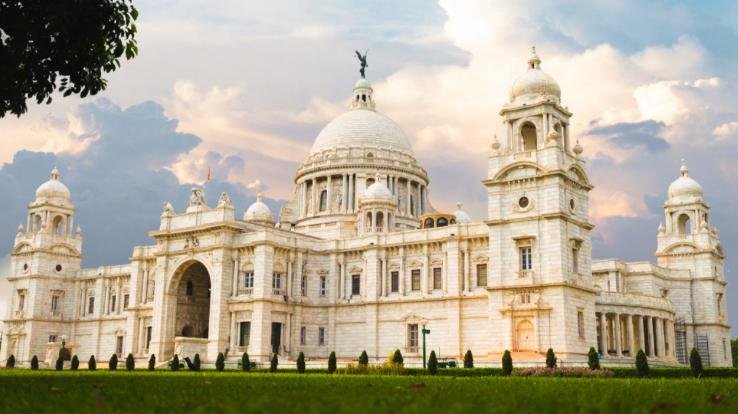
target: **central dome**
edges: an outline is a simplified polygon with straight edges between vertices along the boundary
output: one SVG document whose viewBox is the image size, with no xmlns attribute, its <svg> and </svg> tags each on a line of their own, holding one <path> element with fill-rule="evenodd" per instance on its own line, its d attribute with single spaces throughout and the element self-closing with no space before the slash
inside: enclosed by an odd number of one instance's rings
<svg viewBox="0 0 738 414">
<path fill-rule="evenodd" d="M 311 153 L 316 153 L 327 149 L 344 146 L 354 147 L 365 146 L 390 147 L 407 151 L 412 151 L 409 141 L 399 125 L 386 116 L 372 110 L 364 109 L 355 109 L 341 115 L 325 126 L 318 136 L 313 145 Z"/>
</svg>

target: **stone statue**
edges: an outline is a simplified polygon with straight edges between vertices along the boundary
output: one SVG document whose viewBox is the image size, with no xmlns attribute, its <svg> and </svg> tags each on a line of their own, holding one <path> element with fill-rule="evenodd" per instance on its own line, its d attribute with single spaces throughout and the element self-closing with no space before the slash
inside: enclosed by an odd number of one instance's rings
<svg viewBox="0 0 738 414">
<path fill-rule="evenodd" d="M 358 59 L 359 59 L 361 67 L 360 68 L 360 73 L 362 78 L 365 78 L 365 68 L 368 67 L 367 60 L 367 55 L 368 51 L 364 53 L 363 57 L 360 52 L 357 50 L 355 52 Z"/>
<path fill-rule="evenodd" d="M 231 200 L 227 193 L 226 192 L 222 192 L 218 200 L 218 202 L 217 206 L 220 207 L 230 207 L 233 205 Z"/>
<path fill-rule="evenodd" d="M 173 207 L 170 202 L 164 202 L 163 205 L 163 215 L 171 215 L 175 212 L 174 211 Z"/>
<path fill-rule="evenodd" d="M 205 197 L 203 190 L 199 188 L 194 188 L 191 190 L 191 194 L 189 200 L 189 205 L 190 207 L 195 206 L 206 206 Z"/>
</svg>

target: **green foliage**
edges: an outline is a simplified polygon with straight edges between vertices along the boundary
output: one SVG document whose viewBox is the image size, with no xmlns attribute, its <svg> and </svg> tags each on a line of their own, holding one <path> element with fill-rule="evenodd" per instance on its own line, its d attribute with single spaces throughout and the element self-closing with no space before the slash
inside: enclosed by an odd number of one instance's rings
<svg viewBox="0 0 738 414">
<path fill-rule="evenodd" d="M 596 370 L 600 369 L 600 365 L 599 356 L 595 348 L 594 347 L 590 347 L 588 354 L 588 365 L 591 370 Z"/>
<path fill-rule="evenodd" d="M 76 354 L 72 357 L 71 361 L 70 368 L 72 371 L 77 371 L 79 367 L 79 359 L 77 355 Z"/>
<path fill-rule="evenodd" d="M 513 368 L 513 363 L 510 351 L 509 350 L 505 350 L 502 359 L 502 375 L 507 376 L 511 375 Z"/>
<path fill-rule="evenodd" d="M 8 358 L 6 362 L 6 368 L 14 368 L 15 366 L 15 359 L 14 355 L 11 354 Z"/>
<path fill-rule="evenodd" d="M 57 88 L 66 96 L 77 94 L 83 98 L 89 95 L 94 95 L 106 88 L 107 82 L 102 75 L 119 69 L 121 56 L 131 60 L 139 53 L 135 37 L 138 12 L 129 0 L 98 0 L 90 2 L 36 1 L 0 1 L 0 24 L 3 34 L 0 63 L 0 79 L 6 80 L 0 91 L 0 119 L 9 113 L 19 116 L 27 111 L 26 99 L 34 99 L 38 104 L 51 102 L 51 95 Z"/>
<path fill-rule="evenodd" d="M 636 372 L 639 377 L 648 377 L 650 369 L 648 363 L 647 357 L 643 350 L 639 350 L 636 356 Z"/>
<path fill-rule="evenodd" d="M 31 370 L 38 370 L 39 366 L 38 357 L 35 355 L 34 354 L 31 360 Z"/>
<path fill-rule="evenodd" d="M 438 371 L 438 362 L 435 351 L 433 350 L 432 350 L 429 357 L 427 364 L 428 374 L 431 375 L 436 375 Z"/>
<path fill-rule="evenodd" d="M 179 357 L 176 353 L 170 363 L 170 367 L 171 371 L 179 371 L 180 367 Z"/>
<path fill-rule="evenodd" d="M 151 355 L 148 362 L 148 370 L 150 371 L 154 371 L 156 367 L 156 358 L 154 354 L 151 354 Z"/>
<path fill-rule="evenodd" d="M 223 371 L 225 367 L 225 357 L 223 353 L 219 352 L 217 357 L 216 360 L 215 366 L 217 371 Z M 195 370 L 198 371 L 200 370 L 200 361 L 199 354 L 195 354 L 195 362 L 192 364 L 195 365 Z"/>
<path fill-rule="evenodd" d="M 118 358 L 116 354 L 114 354 L 116 353 L 112 354 L 108 362 L 109 371 L 110 370 L 117 370 L 118 362 Z"/>
<path fill-rule="evenodd" d="M 689 359 L 690 367 L 693 376 L 698 378 L 703 375 L 704 370 L 700 354 L 695 348 L 691 348 Z"/>
<path fill-rule="evenodd" d="M 135 361 L 133 356 L 130 352 L 126 358 L 126 370 L 131 371 L 135 369 Z"/>
<path fill-rule="evenodd" d="M 196 371 L 200 371 L 201 366 L 201 362 L 200 358 L 199 353 L 196 353 L 193 359 L 192 365 L 192 370 Z M 217 359 L 216 360 L 216 369 L 218 368 Z M 221 357 L 219 356 L 223 353 L 219 353 L 218 357 Z M 222 371 L 222 368 L 217 370 Z M 223 362 L 224 364 L 224 360 L 223 358 Z"/>
<path fill-rule="evenodd" d="M 557 359 L 554 352 L 552 348 L 547 349 L 546 358 L 546 367 L 550 369 L 555 368 L 556 368 L 557 364 Z"/>
<path fill-rule="evenodd" d="M 359 365 L 362 366 L 368 366 L 368 355 L 366 351 L 364 350 L 363 350 L 359 357 L 358 362 Z"/>
<path fill-rule="evenodd" d="M 474 367 L 473 356 L 471 350 L 467 350 L 464 356 L 464 368 L 465 368 L 469 369 Z"/>
<path fill-rule="evenodd" d="M 332 351 L 329 356 L 328 363 L 328 371 L 331 375 L 332 374 L 336 372 L 337 366 L 336 356 L 334 351 Z"/>
<path fill-rule="evenodd" d="M 303 352 L 300 352 L 298 356 L 296 364 L 298 373 L 305 373 L 305 357 Z"/>
<path fill-rule="evenodd" d="M 270 361 L 270 365 L 269 372 L 271 372 L 273 373 L 277 371 L 278 363 L 278 357 L 277 353 L 273 353 L 272 357 Z"/>
<path fill-rule="evenodd" d="M 392 359 L 392 363 L 398 365 L 402 366 L 404 364 L 404 360 L 402 355 L 399 349 L 396 349 L 393 355 Z"/>
<path fill-rule="evenodd" d="M 734 367 L 738 367 L 738 339 L 732 339 L 731 341 L 732 359 L 733 363 L 732 366 Z"/>
<path fill-rule="evenodd" d="M 244 352 L 241 359 L 242 365 L 242 370 L 247 372 L 251 370 L 251 365 L 248 353 Z"/>
<path fill-rule="evenodd" d="M 63 370 L 63 359 L 60 357 L 59 356 L 56 360 L 55 365 L 55 370 L 59 371 Z"/>
<path fill-rule="evenodd" d="M 95 355 L 91 355 L 88 361 L 88 370 L 93 371 L 97 370 L 96 369 L 96 360 L 94 356 Z"/>
</svg>

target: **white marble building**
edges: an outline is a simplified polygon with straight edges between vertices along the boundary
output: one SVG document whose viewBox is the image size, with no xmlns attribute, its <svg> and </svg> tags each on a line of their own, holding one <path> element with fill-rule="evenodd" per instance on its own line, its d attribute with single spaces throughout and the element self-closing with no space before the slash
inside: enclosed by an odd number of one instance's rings
<svg viewBox="0 0 738 414">
<path fill-rule="evenodd" d="M 93 354 L 103 362 L 115 353 L 144 359 L 154 353 L 160 362 L 197 353 L 209 363 L 222 351 L 233 364 L 244 351 L 263 363 L 273 351 L 290 361 L 301 351 L 313 361 L 324 361 L 332 350 L 346 362 L 365 350 L 373 360 L 381 360 L 398 347 L 410 363 L 420 361 L 423 326 L 431 330 L 426 343 L 443 357 L 459 359 L 470 348 L 478 364 L 498 364 L 503 351 L 510 348 L 516 363 L 539 363 L 550 346 L 565 363 L 583 363 L 591 345 L 600 350 L 606 364 L 632 363 L 636 349 L 644 349 L 654 363 L 685 364 L 687 351 L 696 345 L 708 365 L 725 366 L 731 363 L 722 250 L 716 229 L 711 226 L 703 190 L 683 165 L 664 205 L 664 224 L 658 228 L 657 263 L 627 263 L 616 259 L 592 261 L 588 207 L 590 183 L 579 143 L 569 133 L 570 112 L 562 105 L 559 84 L 540 69 L 540 59 L 533 53 L 526 72 L 512 86 L 509 102 L 499 111 L 508 133 L 491 145 L 487 174 L 488 212 L 485 221 L 473 222 L 465 212 L 435 212 L 429 200 L 429 178 L 399 125 L 376 110 L 372 86 L 363 77 L 354 86 L 348 111 L 328 124 L 317 137 L 311 151 L 295 175 L 295 192 L 279 213 L 279 220 L 259 198 L 240 219 L 227 194 L 221 194 L 214 207 L 206 202 L 204 190 L 195 188 L 184 212 L 165 202 L 159 229 L 150 232 L 154 245 L 134 247 L 128 264 L 81 269 L 82 237 L 78 226 L 75 230 L 73 198 L 56 170 L 38 189 L 25 223 L 18 228 L 12 253 L 12 298 L 4 326 L 3 361 L 11 352 L 22 364 L 35 355 L 52 363 L 62 340 L 84 362 Z"/>
</svg>

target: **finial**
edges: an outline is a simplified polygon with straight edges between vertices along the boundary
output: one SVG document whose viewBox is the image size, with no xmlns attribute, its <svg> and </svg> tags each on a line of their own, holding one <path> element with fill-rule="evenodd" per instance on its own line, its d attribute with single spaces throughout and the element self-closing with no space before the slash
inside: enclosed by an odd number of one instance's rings
<svg viewBox="0 0 738 414">
<path fill-rule="evenodd" d="M 498 151 L 500 147 L 501 146 L 499 141 L 498 140 L 496 133 L 494 135 L 493 142 L 491 146 L 494 151 Z"/>
<path fill-rule="evenodd" d="M 17 233 L 19 234 L 23 233 L 24 229 L 22 224 L 19 224 L 18 228 L 17 229 Z"/>
<path fill-rule="evenodd" d="M 456 205 L 458 210 L 462 210 L 463 206 L 463 203 L 459 201 L 457 201 Z"/>
<path fill-rule="evenodd" d="M 50 177 L 53 180 L 59 180 L 60 176 L 60 173 L 56 166 L 54 166 L 51 172 Z"/>
<path fill-rule="evenodd" d="M 532 54 L 528 61 L 529 65 L 529 69 L 538 69 L 540 66 L 541 61 L 539 57 L 537 55 L 535 46 L 532 46 Z"/>
<path fill-rule="evenodd" d="M 685 177 L 688 176 L 688 169 L 686 165 L 686 161 L 683 157 L 681 160 L 680 174 Z"/>
<path fill-rule="evenodd" d="M 665 228 L 664 227 L 663 222 L 660 222 L 657 230 L 659 234 L 665 233 L 664 232 Z"/>
<path fill-rule="evenodd" d="M 534 44 L 532 47 L 532 54 L 535 55 L 536 55 L 536 48 Z"/>
<path fill-rule="evenodd" d="M 578 157 L 580 156 L 583 151 L 583 147 L 580 144 L 578 138 L 573 149 L 574 154 Z"/>
<path fill-rule="evenodd" d="M 257 202 L 263 202 L 263 195 L 260 191 L 258 194 L 257 192 Z"/>
</svg>

